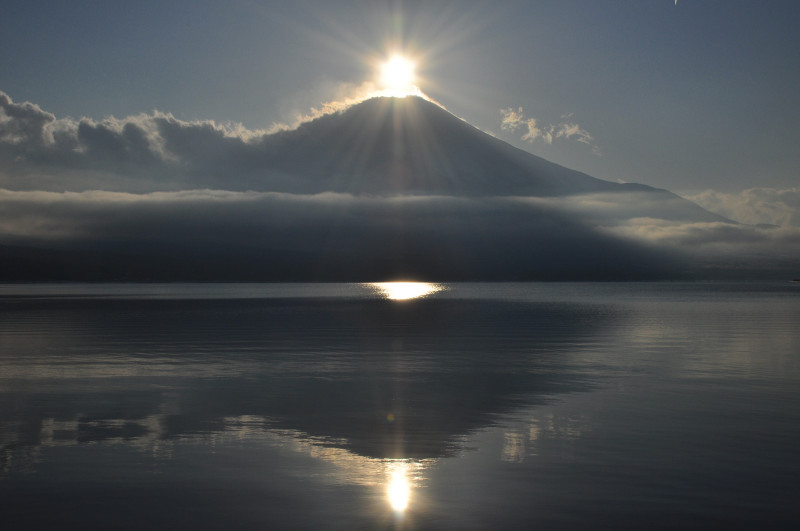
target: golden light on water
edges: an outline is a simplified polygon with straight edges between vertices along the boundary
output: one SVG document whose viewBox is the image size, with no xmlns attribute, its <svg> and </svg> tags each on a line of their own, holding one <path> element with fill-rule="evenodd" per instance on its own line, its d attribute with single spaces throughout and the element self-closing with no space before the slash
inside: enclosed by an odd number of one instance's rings
<svg viewBox="0 0 800 531">
<path fill-rule="evenodd" d="M 383 282 L 371 283 L 365 284 L 370 288 L 385 298 L 393 300 L 404 300 L 424 297 L 445 289 L 443 285 L 434 283 L 420 282 L 401 281 L 399 282 Z"/>
<path fill-rule="evenodd" d="M 411 495 L 411 484 L 408 475 L 408 463 L 402 461 L 392 462 L 389 468 L 389 478 L 387 486 L 387 497 L 390 505 L 395 512 L 402 513 L 408 506 Z"/>
</svg>

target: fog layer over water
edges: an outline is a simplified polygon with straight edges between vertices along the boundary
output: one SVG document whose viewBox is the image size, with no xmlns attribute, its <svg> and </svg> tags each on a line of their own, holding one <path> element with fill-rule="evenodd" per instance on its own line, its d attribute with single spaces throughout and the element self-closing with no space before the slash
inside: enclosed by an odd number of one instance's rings
<svg viewBox="0 0 800 531">
<path fill-rule="evenodd" d="M 796 449 L 800 440 L 800 292 L 794 284 L 591 284 L 458 284 L 0 285 L 0 497 L 8 529 L 44 527 L 123 528 L 402 528 L 417 529 L 685 527 L 784 528 L 800 523 L 792 502 L 798 498 Z"/>
</svg>

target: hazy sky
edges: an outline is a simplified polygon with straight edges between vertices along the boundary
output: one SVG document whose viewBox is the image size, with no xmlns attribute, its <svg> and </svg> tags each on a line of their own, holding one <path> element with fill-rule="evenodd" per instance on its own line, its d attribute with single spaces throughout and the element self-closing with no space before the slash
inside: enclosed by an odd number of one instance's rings
<svg viewBox="0 0 800 531">
<path fill-rule="evenodd" d="M 17 102 L 30 101 L 59 117 L 120 118 L 158 109 L 182 119 L 240 123 L 250 129 L 267 129 L 276 123 L 288 123 L 324 102 L 339 99 L 375 76 L 375 62 L 391 51 L 403 51 L 418 61 L 419 88 L 457 115 L 480 128 L 540 156 L 603 179 L 638 182 L 690 194 L 710 189 L 733 194 L 752 187 L 791 188 L 798 186 L 800 162 L 797 127 L 800 117 L 800 4 L 796 0 L 746 1 L 731 0 L 531 1 L 384 2 L 152 1 L 124 2 L 4 0 L 0 20 L 0 89 Z"/>
</svg>

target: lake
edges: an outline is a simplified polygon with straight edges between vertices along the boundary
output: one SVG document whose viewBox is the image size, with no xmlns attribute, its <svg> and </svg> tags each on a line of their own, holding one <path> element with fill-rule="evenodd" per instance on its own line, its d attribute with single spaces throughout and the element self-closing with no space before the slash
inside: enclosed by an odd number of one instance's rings
<svg viewBox="0 0 800 531">
<path fill-rule="evenodd" d="M 710 529 L 788 529 L 800 527 L 800 283 L 777 283 L 209 284 L 0 285 L 0 514 L 3 529 Z"/>
</svg>

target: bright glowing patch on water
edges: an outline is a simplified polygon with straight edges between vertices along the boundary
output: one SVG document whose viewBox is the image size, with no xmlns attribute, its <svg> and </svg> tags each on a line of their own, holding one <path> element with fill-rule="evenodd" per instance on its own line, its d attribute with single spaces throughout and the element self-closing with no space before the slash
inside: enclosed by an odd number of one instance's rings
<svg viewBox="0 0 800 531">
<path fill-rule="evenodd" d="M 404 512 L 408 505 L 410 500 L 411 488 L 408 476 L 408 463 L 400 461 L 390 463 L 389 472 L 389 481 L 387 487 L 387 497 L 390 505 L 394 511 L 399 513 Z"/>
<path fill-rule="evenodd" d="M 439 284 L 423 282 L 380 282 L 376 283 L 370 283 L 366 285 L 385 298 L 393 300 L 404 300 L 423 297 L 435 293 L 444 289 L 444 286 Z"/>
</svg>

